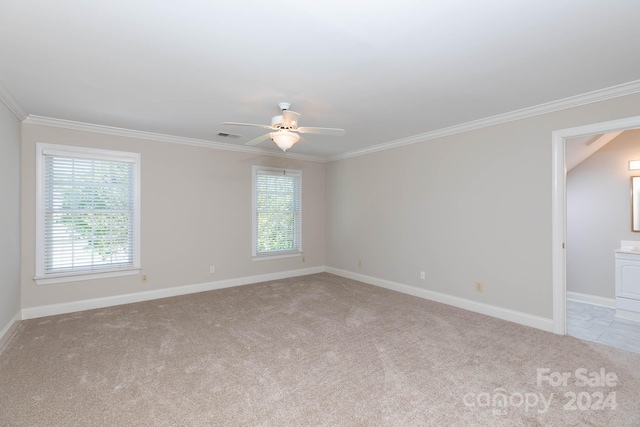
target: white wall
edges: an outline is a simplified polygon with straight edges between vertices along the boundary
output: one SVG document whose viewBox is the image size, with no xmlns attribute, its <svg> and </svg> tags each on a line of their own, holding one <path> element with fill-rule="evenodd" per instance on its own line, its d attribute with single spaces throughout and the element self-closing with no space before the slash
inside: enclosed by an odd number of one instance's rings
<svg viewBox="0 0 640 427">
<path fill-rule="evenodd" d="M 2 347 L 3 340 L 7 338 L 6 333 L 12 325 L 12 321 L 18 314 L 20 310 L 20 122 L 4 104 L 0 101 L 0 237 L 0 347 Z"/>
<path fill-rule="evenodd" d="M 393 149 L 333 162 L 327 165 L 327 266 L 427 290 L 433 291 L 545 318 L 552 319 L 552 249 L 551 245 L 552 159 L 552 131 L 639 115 L 640 95 L 636 94 Z M 475 292 L 475 281 L 484 282 L 484 293 Z M 421 270 L 426 272 L 426 281 L 418 279 Z"/>
<path fill-rule="evenodd" d="M 250 256 L 251 228 L 251 164 L 284 167 L 284 159 L 34 125 L 23 125 L 22 150 L 22 253 L 21 287 L 23 308 L 86 300 L 305 268 L 327 266 L 545 318 L 552 318 L 551 188 L 552 160 L 551 132 L 555 130 L 639 115 L 640 94 L 636 94 L 380 152 L 323 164 L 288 159 L 285 167 L 303 170 L 304 245 L 306 264 L 298 258 L 253 262 Z M 39 286 L 32 281 L 34 266 L 35 145 L 37 141 L 142 152 L 142 263 L 150 282 L 141 283 L 137 276 Z M 474 291 L 476 280 L 484 283 L 484 293 Z M 212 275 L 207 270 L 214 263 L 218 272 Z M 418 278 L 421 270 L 427 273 L 425 282 Z"/>
<path fill-rule="evenodd" d="M 614 250 L 620 247 L 620 240 L 640 240 L 640 232 L 631 232 L 630 176 L 640 175 L 638 171 L 633 172 L 628 170 L 628 160 L 640 159 L 640 130 L 632 130 L 623 133 L 570 171 L 567 176 L 567 290 L 600 297 L 615 298 L 615 289 Z"/>
<path fill-rule="evenodd" d="M 28 124 L 23 126 L 22 151 L 22 305 L 23 309 L 163 289 L 314 267 L 322 267 L 325 263 L 325 165 L 321 163 L 279 158 L 94 133 Z M 137 152 L 141 153 L 142 227 L 141 256 L 143 273 L 148 275 L 148 283 L 141 283 L 139 276 L 132 276 L 38 286 L 34 283 L 35 195 L 35 142 L 44 142 Z M 303 170 L 303 248 L 305 252 L 305 263 L 301 257 L 263 261 L 251 261 L 251 166 L 255 164 Z M 216 273 L 209 273 L 209 265 L 215 265 Z"/>
</svg>

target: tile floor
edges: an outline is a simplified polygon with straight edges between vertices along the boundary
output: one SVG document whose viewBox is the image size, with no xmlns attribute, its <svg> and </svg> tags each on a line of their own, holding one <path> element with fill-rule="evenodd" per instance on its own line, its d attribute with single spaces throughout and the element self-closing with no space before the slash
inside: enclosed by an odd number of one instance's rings
<svg viewBox="0 0 640 427">
<path fill-rule="evenodd" d="M 615 309 L 569 300 L 567 300 L 567 334 L 578 338 L 588 340 L 630 351 L 640 353 L 640 322 L 636 322 L 617 318 L 615 316 Z"/>
</svg>

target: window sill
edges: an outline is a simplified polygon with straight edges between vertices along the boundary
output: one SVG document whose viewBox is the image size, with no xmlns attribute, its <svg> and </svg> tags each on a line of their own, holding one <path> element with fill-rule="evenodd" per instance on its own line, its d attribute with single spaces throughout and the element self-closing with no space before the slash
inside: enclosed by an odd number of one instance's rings
<svg viewBox="0 0 640 427">
<path fill-rule="evenodd" d="M 277 253 L 262 255 L 254 255 L 252 258 L 253 261 L 260 261 L 278 259 L 287 258 L 298 257 L 303 255 L 303 252 L 286 252 L 282 253 Z"/>
<path fill-rule="evenodd" d="M 51 274 L 43 276 L 36 276 L 34 279 L 37 285 L 44 285 L 69 282 L 98 279 L 115 277 L 133 275 L 139 274 L 141 270 L 141 267 L 128 267 L 130 268 L 104 270 L 100 271 L 100 270 L 90 272 L 74 273 L 67 273 Z"/>
</svg>

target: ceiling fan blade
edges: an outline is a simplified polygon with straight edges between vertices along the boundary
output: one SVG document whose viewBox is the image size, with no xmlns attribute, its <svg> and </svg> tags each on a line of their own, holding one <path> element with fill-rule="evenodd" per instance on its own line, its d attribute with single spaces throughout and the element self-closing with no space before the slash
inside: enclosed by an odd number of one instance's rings
<svg viewBox="0 0 640 427">
<path fill-rule="evenodd" d="M 269 133 L 262 135 L 244 144 L 246 145 L 253 146 L 258 144 L 270 138 L 270 133 Z"/>
<path fill-rule="evenodd" d="M 223 122 L 220 124 L 225 125 L 243 126 L 258 127 L 273 130 L 272 126 L 257 124 L 242 123 L 234 122 Z"/>
<path fill-rule="evenodd" d="M 297 128 L 297 126 L 298 120 L 301 115 L 298 113 L 293 111 L 285 110 L 282 113 L 282 122 L 283 126 L 290 128 Z"/>
<path fill-rule="evenodd" d="M 331 128 L 311 127 L 300 127 L 296 130 L 301 133 L 316 134 L 320 134 L 337 136 L 341 136 L 346 134 L 344 129 Z"/>
</svg>

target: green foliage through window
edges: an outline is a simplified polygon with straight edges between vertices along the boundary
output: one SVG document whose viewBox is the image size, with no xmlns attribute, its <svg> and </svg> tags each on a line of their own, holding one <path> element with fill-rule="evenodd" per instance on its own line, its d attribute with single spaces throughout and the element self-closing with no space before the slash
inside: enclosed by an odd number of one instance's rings
<svg viewBox="0 0 640 427">
<path fill-rule="evenodd" d="M 133 181 L 134 163 L 87 158 L 45 155 L 45 168 L 44 204 L 45 212 L 45 270 L 49 272 L 63 271 L 73 269 L 121 265 L 133 265 L 133 220 L 134 208 Z"/>
<path fill-rule="evenodd" d="M 286 175 L 282 174 L 262 173 L 258 171 L 256 175 L 256 222 L 257 246 L 256 250 L 257 254 L 272 252 L 300 250 L 300 176 L 294 174 Z"/>
</svg>

